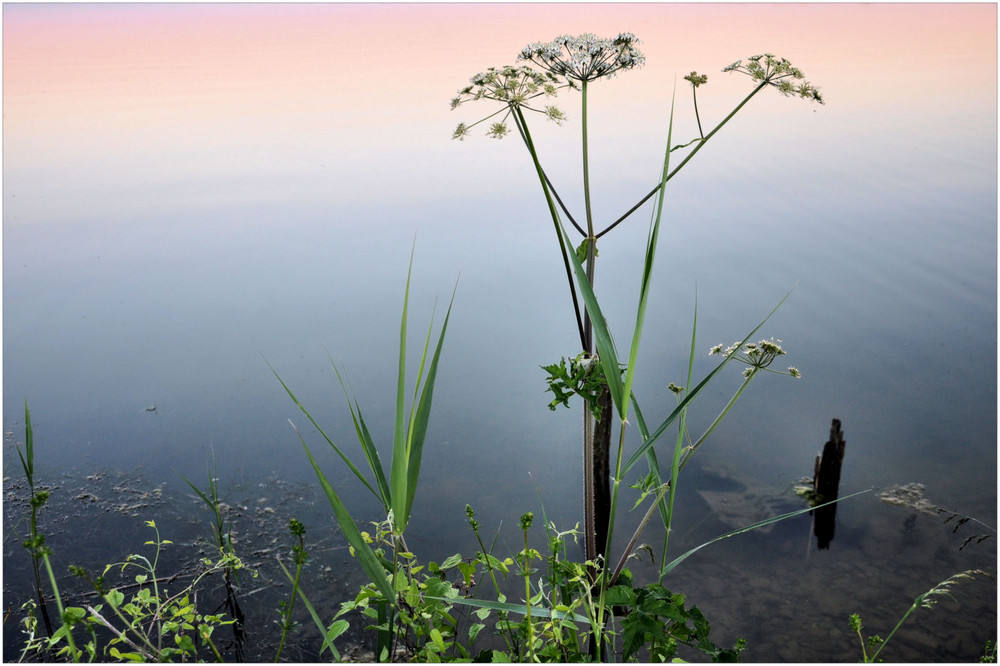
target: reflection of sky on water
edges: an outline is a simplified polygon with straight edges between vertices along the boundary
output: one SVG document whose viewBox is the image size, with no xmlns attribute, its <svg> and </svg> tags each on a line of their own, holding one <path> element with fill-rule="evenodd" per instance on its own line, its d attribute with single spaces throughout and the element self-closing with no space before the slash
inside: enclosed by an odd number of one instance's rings
<svg viewBox="0 0 1000 666">
<path fill-rule="evenodd" d="M 824 91 L 826 107 L 762 93 L 672 181 L 642 353 L 651 370 L 637 380 L 648 420 L 669 409 L 663 386 L 681 379 L 697 288 L 700 350 L 741 337 L 794 285 L 796 290 L 761 334 L 782 338 L 804 380 L 765 377 L 747 393 L 705 451 L 777 487 L 809 472 L 834 416 L 843 420 L 848 444 L 844 483 L 849 490 L 921 480 L 939 502 L 996 522 L 996 76 L 995 7 L 987 5 L 574 6 L 570 17 L 565 6 L 10 6 L 4 12 L 4 423 L 18 430 L 27 396 L 46 465 L 89 468 L 121 464 L 199 474 L 211 448 L 225 469 L 309 478 L 286 418 L 302 421 L 268 370 L 262 354 L 341 442 L 353 437 L 324 348 L 344 366 L 374 431 L 388 434 L 405 261 L 417 231 L 411 334 L 417 344 L 437 294 L 439 319 L 458 273 L 462 272 L 435 402 L 421 502 L 460 510 L 471 494 L 495 500 L 496 521 L 524 510 L 536 482 L 545 486 L 549 511 L 576 520 L 579 411 L 548 412 L 539 365 L 577 351 L 555 240 L 525 152 L 512 136 L 501 144 L 475 135 L 461 144 L 448 140 L 455 124 L 485 116 L 486 105 L 448 112 L 448 101 L 473 72 L 510 61 L 524 43 L 565 32 L 634 30 L 645 42 L 648 67 L 593 87 L 591 123 L 596 216 L 610 221 L 649 190 L 662 156 L 672 82 L 693 69 L 710 73 L 698 101 L 705 125 L 722 117 L 751 87 L 743 77 L 713 73 L 733 60 L 767 49 L 792 60 Z M 629 338 L 648 209 L 602 241 L 597 279 L 621 347 Z M 536 126 L 536 139 L 554 181 L 579 218 L 578 98 L 565 95 L 566 127 Z M 708 390 L 692 421 L 704 428 L 739 382 L 736 370 Z M 675 135 L 686 140 L 696 133 L 688 89 L 679 85 Z M 502 465 L 508 481 L 483 489 L 480 476 Z M 845 522 L 866 509 L 843 505 Z"/>
</svg>

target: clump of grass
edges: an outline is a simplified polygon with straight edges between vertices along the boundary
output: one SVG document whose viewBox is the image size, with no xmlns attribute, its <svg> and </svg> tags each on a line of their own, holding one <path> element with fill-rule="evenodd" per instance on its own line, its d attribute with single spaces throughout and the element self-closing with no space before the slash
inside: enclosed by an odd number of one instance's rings
<svg viewBox="0 0 1000 666">
<path fill-rule="evenodd" d="M 973 580 L 977 576 L 983 576 L 992 579 L 992 575 L 984 571 L 976 569 L 956 573 L 915 598 L 913 602 L 889 634 L 884 639 L 877 635 L 872 635 L 865 639 L 861 617 L 856 613 L 852 614 L 849 619 L 850 628 L 858 635 L 861 643 L 862 659 L 863 663 L 873 663 L 877 661 L 879 656 L 885 647 L 903 624 L 917 608 L 933 609 L 940 597 L 945 596 L 954 599 L 951 593 L 951 588 L 963 580 Z M 988 642 L 986 652 L 989 653 L 990 647 Z"/>
</svg>

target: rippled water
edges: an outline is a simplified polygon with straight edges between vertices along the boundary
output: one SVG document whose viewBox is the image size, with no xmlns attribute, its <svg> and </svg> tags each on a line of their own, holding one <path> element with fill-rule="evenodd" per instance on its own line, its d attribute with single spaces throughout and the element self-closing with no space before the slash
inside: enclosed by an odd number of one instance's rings
<svg viewBox="0 0 1000 666">
<path fill-rule="evenodd" d="M 721 487 L 720 472 L 794 503 L 787 487 L 811 469 L 834 417 L 843 421 L 847 442 L 842 492 L 920 482 L 937 505 L 996 524 L 996 44 L 993 6 L 669 7 L 579 7 L 571 19 L 530 7 L 180 6 L 4 6 L 4 427 L 20 442 L 24 399 L 30 402 L 41 476 L 136 470 L 183 495 L 179 474 L 198 480 L 214 453 L 225 493 L 252 503 L 254 479 L 309 483 L 312 474 L 286 419 L 305 425 L 264 362 L 269 361 L 337 441 L 350 445 L 354 434 L 326 350 L 347 373 L 377 439 L 390 436 L 400 307 L 409 252 L 417 234 L 410 313 L 413 344 L 460 280 L 442 363 L 410 545 L 432 558 L 474 548 L 462 526 L 466 502 L 474 503 L 484 525 L 513 524 L 524 510 L 539 510 L 537 487 L 549 517 L 568 527 L 580 519 L 579 410 L 549 412 L 540 365 L 578 352 L 560 261 L 527 155 L 515 140 L 448 142 L 452 127 L 490 109 L 448 111 L 447 102 L 475 71 L 509 60 L 524 43 L 565 32 L 635 30 L 647 45 L 648 67 L 594 87 L 591 111 L 595 216 L 610 221 L 650 189 L 662 154 L 672 81 L 694 68 L 711 73 L 698 105 L 706 124 L 719 119 L 747 92 L 750 83 L 716 69 L 765 48 L 792 59 L 826 94 L 826 107 L 769 94 L 755 99 L 671 183 L 636 387 L 648 420 L 667 415 L 673 399 L 664 387 L 683 378 L 695 300 L 698 304 L 698 376 L 710 371 L 708 347 L 741 338 L 794 286 L 791 296 L 760 334 L 781 338 L 803 380 L 765 376 L 748 391 L 681 480 L 676 554 L 728 529 L 696 492 Z M 884 635 L 917 595 L 960 569 L 996 567 L 995 540 L 959 552 L 962 539 L 937 519 L 880 504 L 872 494 L 841 504 L 832 550 L 810 551 L 808 519 L 719 543 L 687 561 L 667 584 L 688 593 L 730 641 L 746 636 L 752 660 L 854 660 L 857 656 L 845 619 L 855 610 Z M 917 615 L 897 639 L 896 660 L 974 659 L 995 628 L 995 584 L 975 583 L 958 593 L 960 604 Z M 597 288 L 620 349 L 630 338 L 648 210 L 601 241 Z M 579 202 L 578 99 L 568 97 L 566 128 L 537 127 L 541 155 L 565 199 Z M 715 382 L 692 409 L 692 428 L 704 429 L 740 382 L 737 369 Z M 678 136 L 696 133 L 687 89 L 678 85 Z M 4 451 L 6 475 L 16 476 L 18 461 L 9 444 Z M 323 458 L 334 478 L 351 483 L 330 453 Z M 5 572 L 22 553 L 5 543 Z M 359 514 L 374 509 L 352 497 Z"/>
</svg>

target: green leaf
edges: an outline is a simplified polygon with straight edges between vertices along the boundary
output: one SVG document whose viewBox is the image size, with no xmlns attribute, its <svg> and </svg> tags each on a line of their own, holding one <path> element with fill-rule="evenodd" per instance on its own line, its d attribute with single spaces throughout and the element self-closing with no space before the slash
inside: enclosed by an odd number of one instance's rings
<svg viewBox="0 0 1000 666">
<path fill-rule="evenodd" d="M 381 499 L 379 493 L 375 490 L 349 457 L 338 447 L 319 425 L 277 373 L 265 358 L 265 362 L 289 396 L 293 402 L 303 413 L 324 439 L 345 463 L 354 474 L 371 493 Z"/>
<path fill-rule="evenodd" d="M 394 599 L 394 594 L 383 567 L 371 549 L 362 536 L 356 524 L 337 494 L 326 478 L 301 435 L 296 428 L 297 433 L 332 508 L 338 523 L 349 543 L 354 549 L 362 568 L 386 600 Z"/>
<path fill-rule="evenodd" d="M 440 566 L 440 570 L 446 570 L 454 567 L 461 563 L 463 559 L 460 553 L 456 553 L 443 561 Z"/>
<path fill-rule="evenodd" d="M 520 605 L 501 602 L 459 597 L 454 599 L 436 598 L 441 601 L 495 611 L 500 611 L 525 615 L 529 613 L 533 616 L 552 617 L 556 619 L 568 619 L 575 622 L 584 623 L 590 623 L 589 619 L 575 613 L 567 613 L 539 606 Z"/>
<path fill-rule="evenodd" d="M 585 238 L 576 250 L 576 254 L 578 261 L 582 264 L 588 259 L 588 250 L 590 245 L 593 244 L 595 258 L 600 255 L 595 240 L 591 238 Z"/>
<path fill-rule="evenodd" d="M 329 628 L 325 629 L 323 624 L 313 606 L 300 587 L 295 585 L 295 579 L 282 562 L 278 560 L 279 565 L 288 579 L 296 589 L 300 598 L 305 606 L 318 629 L 324 636 L 324 640 L 319 652 L 320 655 L 325 649 L 329 648 L 336 662 L 341 662 L 341 657 L 334 645 L 334 640 L 346 631 L 350 624 L 345 620 L 336 620 L 331 624 Z"/>
<path fill-rule="evenodd" d="M 328 357 L 334 369 L 346 398 L 355 428 L 356 434 L 370 468 L 374 474 L 384 508 L 387 512 L 391 507 L 391 493 L 385 475 L 383 466 L 376 446 L 365 422 L 356 398 L 348 394 L 348 389 L 344 379 L 328 351 Z"/>
<path fill-rule="evenodd" d="M 430 417 L 436 375 L 451 312 L 458 286 L 457 281 L 453 292 L 424 383 L 417 402 L 415 413 L 412 415 L 409 434 L 409 445 L 408 484 L 405 511 L 405 515 L 407 522 L 412 508 L 420 470 L 424 443 Z M 424 355 L 421 360 L 421 368 L 426 357 L 427 348 L 425 344 Z M 430 329 L 428 335 L 428 342 L 430 338 Z"/>
</svg>

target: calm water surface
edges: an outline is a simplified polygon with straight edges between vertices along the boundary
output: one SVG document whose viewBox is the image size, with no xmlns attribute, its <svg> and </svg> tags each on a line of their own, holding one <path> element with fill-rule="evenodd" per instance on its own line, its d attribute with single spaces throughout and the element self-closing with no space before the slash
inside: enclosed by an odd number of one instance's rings
<svg viewBox="0 0 1000 666">
<path fill-rule="evenodd" d="M 282 495 L 277 525 L 298 514 L 334 554 L 336 538 L 320 501 L 298 505 L 268 483 L 307 487 L 313 477 L 287 419 L 306 425 L 267 367 L 270 362 L 336 440 L 352 450 L 353 429 L 326 351 L 343 367 L 378 441 L 390 439 L 399 317 L 410 247 L 416 243 L 410 310 L 414 345 L 459 279 L 409 543 L 430 560 L 474 547 L 464 529 L 464 505 L 474 503 L 483 525 L 512 525 L 523 511 L 541 509 L 565 528 L 580 520 L 579 408 L 549 412 L 540 365 L 579 352 L 553 233 L 525 151 L 514 139 L 449 141 L 454 125 L 489 114 L 487 105 L 448 112 L 448 100 L 476 71 L 510 62 L 524 44 L 565 33 L 635 31 L 646 45 L 647 67 L 593 87 L 591 119 L 595 217 L 610 222 L 650 190 L 661 158 L 673 81 L 695 68 L 711 76 L 698 101 L 704 124 L 714 125 L 750 90 L 749 81 L 719 68 L 765 49 L 789 58 L 826 94 L 827 106 L 761 93 L 671 183 L 636 387 L 648 420 L 665 417 L 673 402 L 666 385 L 682 381 L 697 297 L 699 377 L 711 370 L 709 347 L 742 338 L 794 286 L 789 300 L 759 333 L 780 338 L 802 380 L 767 375 L 754 384 L 682 477 L 675 554 L 730 529 L 698 491 L 745 489 L 796 505 L 787 488 L 811 469 L 834 417 L 842 420 L 848 443 L 841 492 L 920 482 L 933 503 L 995 526 L 997 494 L 996 290 L 997 264 L 996 9 L 992 6 L 579 6 L 570 17 L 554 6 L 5 5 L 4 9 L 3 392 L 6 476 L 18 476 L 12 442 L 23 440 L 23 400 L 31 407 L 41 477 L 78 480 L 99 472 L 138 474 L 165 493 L 164 512 L 188 504 L 178 473 L 199 480 L 214 454 L 223 491 L 245 506 Z M 958 551 L 964 537 L 936 518 L 878 503 L 875 492 L 840 505 L 833 548 L 817 553 L 805 519 L 717 544 L 687 561 L 667 583 L 703 608 L 725 643 L 746 636 L 752 661 L 857 660 L 846 616 L 860 611 L 872 631 L 887 633 L 916 596 L 958 570 L 996 567 L 995 539 Z M 996 629 L 995 582 L 960 586 L 957 601 L 917 615 L 895 639 L 892 660 L 974 660 Z M 645 209 L 601 242 L 597 287 L 621 350 L 630 338 L 648 213 Z M 538 147 L 557 187 L 580 219 L 579 98 L 563 94 L 566 127 L 536 125 Z M 691 426 L 698 436 L 741 382 L 735 367 L 710 386 L 692 409 Z M 5 607 L 23 599 L 17 540 L 5 539 Z M 676 136 L 696 136 L 689 90 L 679 85 Z M 189 541 L 199 529 L 195 504 L 174 526 Z M 105 516 L 86 515 L 89 534 L 125 529 Z M 83 549 L 101 563 L 122 557 L 99 539 Z M 360 517 L 378 519 L 366 497 L 346 491 Z M 331 554 L 345 598 L 352 564 Z M 331 453 L 323 454 L 332 477 L 355 489 Z M 248 520 L 254 539 L 268 528 Z"/>
</svg>

